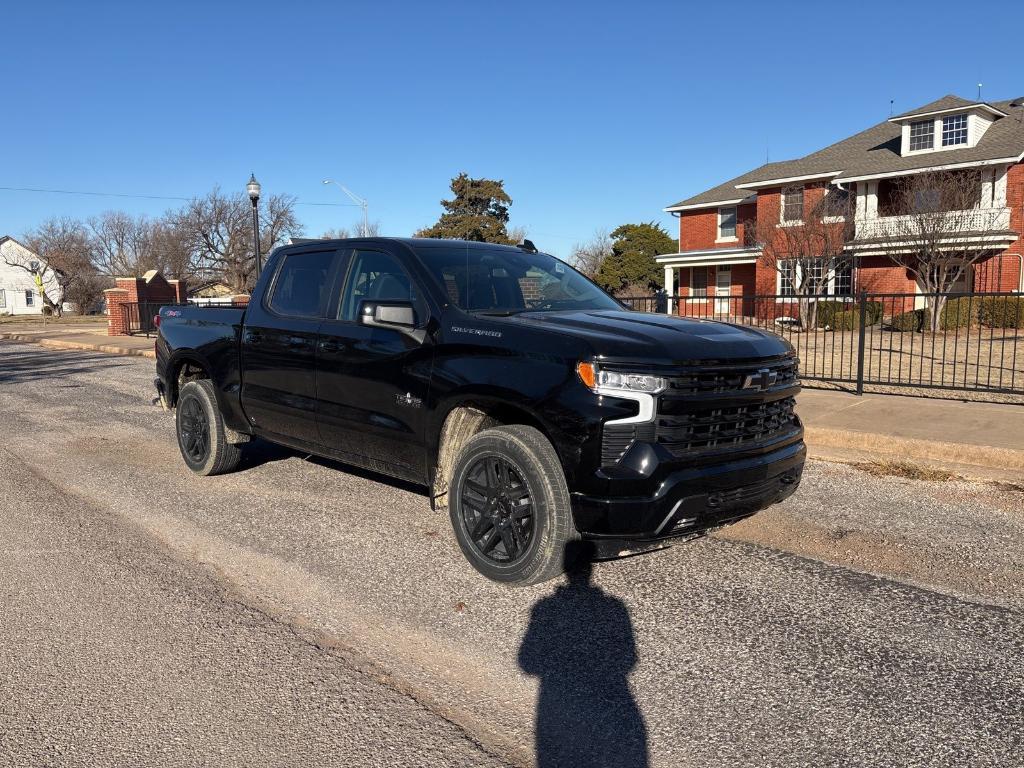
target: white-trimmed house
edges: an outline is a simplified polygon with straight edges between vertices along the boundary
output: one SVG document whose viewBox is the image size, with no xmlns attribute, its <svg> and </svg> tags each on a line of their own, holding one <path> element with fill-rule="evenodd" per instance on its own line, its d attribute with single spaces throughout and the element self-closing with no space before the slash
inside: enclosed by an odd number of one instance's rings
<svg viewBox="0 0 1024 768">
<path fill-rule="evenodd" d="M 0 241 L 0 315 L 42 315 L 44 307 L 44 303 L 39 293 L 39 288 L 35 278 L 36 273 L 41 276 L 43 287 L 49 299 L 55 304 L 61 297 L 60 290 L 52 270 L 48 269 L 43 259 L 26 246 L 10 236 L 1 236 Z"/>
<path fill-rule="evenodd" d="M 656 260 L 663 268 L 666 292 L 690 298 L 687 308 L 717 314 L 737 311 L 739 297 L 759 295 L 791 296 L 793 276 L 766 263 L 753 235 L 758 223 L 784 227 L 802 224 L 802 212 L 828 194 L 852 200 L 853 237 L 845 246 L 852 264 L 828 279 L 829 295 L 847 299 L 860 289 L 871 292 L 914 293 L 920 290 L 909 271 L 894 264 L 889 253 L 912 250 L 913 243 L 900 243 L 896 235 L 905 216 L 892 206 L 893 189 L 899 179 L 931 171 L 969 169 L 977 173 L 979 187 L 975 209 L 957 213 L 977 216 L 978 228 L 956 237 L 982 256 L 963 274 L 960 289 L 982 292 L 1024 291 L 1024 130 L 1024 98 L 990 103 L 949 96 L 889 119 L 803 158 L 768 164 L 663 209 L 679 219 L 679 253 L 659 255 Z M 830 224 L 846 221 L 839 215 Z"/>
</svg>

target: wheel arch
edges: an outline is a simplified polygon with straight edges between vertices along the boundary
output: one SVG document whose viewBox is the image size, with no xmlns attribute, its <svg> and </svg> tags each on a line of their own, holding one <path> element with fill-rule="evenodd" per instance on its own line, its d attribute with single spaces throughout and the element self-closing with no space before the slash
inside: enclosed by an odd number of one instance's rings
<svg viewBox="0 0 1024 768">
<path fill-rule="evenodd" d="M 468 439 L 485 429 L 501 425 L 522 425 L 536 428 L 558 451 L 553 428 L 528 404 L 494 393 L 468 392 L 448 399 L 437 408 L 433 427 L 428 437 L 430 465 L 430 484 L 432 501 L 441 507 L 446 506 L 446 496 L 452 469 L 459 451 Z"/>
</svg>

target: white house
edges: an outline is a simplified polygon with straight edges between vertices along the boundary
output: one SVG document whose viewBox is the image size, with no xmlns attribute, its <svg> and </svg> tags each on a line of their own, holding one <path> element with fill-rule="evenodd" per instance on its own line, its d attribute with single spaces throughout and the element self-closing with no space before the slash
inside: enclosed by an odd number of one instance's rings
<svg viewBox="0 0 1024 768">
<path fill-rule="evenodd" d="M 0 315 L 42 315 L 44 305 L 32 270 L 40 273 L 47 296 L 55 303 L 60 299 L 60 292 L 55 276 L 42 259 L 27 247 L 10 236 L 0 236 Z"/>
</svg>

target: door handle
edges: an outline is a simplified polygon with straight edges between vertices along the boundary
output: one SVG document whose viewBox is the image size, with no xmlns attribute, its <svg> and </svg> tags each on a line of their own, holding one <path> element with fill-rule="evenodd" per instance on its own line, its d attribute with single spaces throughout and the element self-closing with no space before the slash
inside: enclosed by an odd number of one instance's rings
<svg viewBox="0 0 1024 768">
<path fill-rule="evenodd" d="M 262 343 L 263 339 L 262 334 L 256 331 L 249 331 L 246 335 L 246 341 L 248 344 L 257 345 Z"/>
<path fill-rule="evenodd" d="M 322 340 L 320 343 L 320 351 L 331 354 L 339 352 L 345 349 L 348 345 L 347 343 L 334 340 Z"/>
</svg>

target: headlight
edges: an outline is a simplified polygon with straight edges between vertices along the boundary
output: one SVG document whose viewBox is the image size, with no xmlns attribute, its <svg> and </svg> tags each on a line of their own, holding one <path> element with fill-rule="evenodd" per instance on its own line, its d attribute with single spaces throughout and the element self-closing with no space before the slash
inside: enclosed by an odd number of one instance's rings
<svg viewBox="0 0 1024 768">
<path fill-rule="evenodd" d="M 662 377 L 641 373 L 635 373 L 601 370 L 596 363 L 582 362 L 577 365 L 577 371 L 580 378 L 588 387 L 597 392 L 637 392 L 655 394 L 667 388 L 667 381 Z"/>
</svg>

